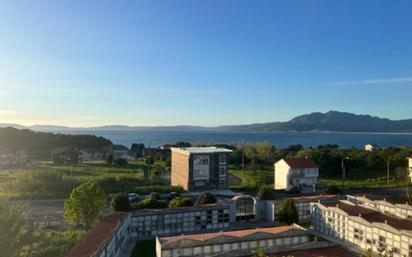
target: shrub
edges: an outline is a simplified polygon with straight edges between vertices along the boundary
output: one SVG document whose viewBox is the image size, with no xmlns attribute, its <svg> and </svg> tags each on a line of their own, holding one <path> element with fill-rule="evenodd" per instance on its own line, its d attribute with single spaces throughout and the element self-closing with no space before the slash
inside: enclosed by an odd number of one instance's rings
<svg viewBox="0 0 412 257">
<path fill-rule="evenodd" d="M 129 198 L 127 194 L 121 194 L 119 193 L 114 196 L 112 200 L 111 205 L 114 211 L 119 211 L 126 212 L 130 210 L 130 205 Z"/>
<path fill-rule="evenodd" d="M 342 191 L 339 186 L 332 184 L 334 185 L 329 185 L 325 188 L 324 193 L 329 194 L 338 194 L 342 193 Z"/>
<path fill-rule="evenodd" d="M 210 204 L 215 203 L 217 202 L 217 198 L 212 194 L 209 192 L 205 192 L 198 197 L 197 201 L 197 205 Z"/>
<path fill-rule="evenodd" d="M 261 198 L 261 200 L 272 200 L 276 199 L 274 190 L 273 189 L 266 186 L 261 186 L 258 191 L 257 196 Z"/>
<path fill-rule="evenodd" d="M 179 207 L 192 206 L 193 204 L 193 202 L 191 198 L 185 197 L 175 197 L 174 199 L 170 201 L 169 206 L 171 208 L 175 207 Z"/>
<path fill-rule="evenodd" d="M 168 206 L 168 205 L 167 201 L 163 200 L 158 200 L 155 195 L 150 195 L 138 203 L 138 208 L 143 209 L 149 209 L 164 208 Z"/>
<path fill-rule="evenodd" d="M 126 159 L 122 158 L 117 158 L 115 159 L 114 160 L 114 164 L 120 166 L 124 166 L 128 165 L 128 161 Z"/>
</svg>

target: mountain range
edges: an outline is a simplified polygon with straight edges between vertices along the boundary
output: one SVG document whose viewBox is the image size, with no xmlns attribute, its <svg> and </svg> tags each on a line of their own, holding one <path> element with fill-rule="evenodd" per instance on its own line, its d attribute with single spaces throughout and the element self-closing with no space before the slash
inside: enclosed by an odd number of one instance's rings
<svg viewBox="0 0 412 257">
<path fill-rule="evenodd" d="M 344 112 L 334 111 L 330 111 L 325 113 L 317 112 L 298 116 L 288 121 L 282 122 L 275 122 L 261 123 L 242 125 L 235 125 L 211 127 L 193 126 L 135 126 L 113 125 L 94 127 L 73 127 L 42 125 L 24 126 L 17 124 L 0 123 L 0 127 L 13 127 L 21 129 L 28 129 L 36 131 L 58 132 L 89 131 L 122 131 L 157 130 L 162 130 L 166 131 L 171 130 L 186 130 L 190 131 L 197 130 L 227 131 L 248 132 L 285 132 L 289 131 L 300 132 L 375 132 L 412 133 L 412 119 L 394 120 L 367 115 L 362 115 Z"/>
</svg>

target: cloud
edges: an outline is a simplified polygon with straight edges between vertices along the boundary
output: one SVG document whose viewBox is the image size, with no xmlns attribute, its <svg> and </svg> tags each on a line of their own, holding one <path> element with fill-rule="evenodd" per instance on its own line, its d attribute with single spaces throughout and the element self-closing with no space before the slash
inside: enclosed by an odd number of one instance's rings
<svg viewBox="0 0 412 257">
<path fill-rule="evenodd" d="M 408 83 L 412 82 L 412 77 L 400 77 L 398 78 L 394 78 L 374 79 L 363 80 L 353 81 L 349 81 L 333 82 L 327 84 L 331 85 L 362 85 L 379 84 L 398 83 Z"/>
</svg>

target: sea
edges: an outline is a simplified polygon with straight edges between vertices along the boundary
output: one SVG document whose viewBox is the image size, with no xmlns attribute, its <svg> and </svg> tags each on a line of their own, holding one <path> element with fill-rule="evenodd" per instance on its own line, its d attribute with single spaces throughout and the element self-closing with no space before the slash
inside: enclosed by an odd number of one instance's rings
<svg viewBox="0 0 412 257">
<path fill-rule="evenodd" d="M 300 144 L 305 147 L 314 147 L 325 144 L 332 144 L 339 145 L 340 148 L 363 148 L 365 144 L 375 144 L 381 147 L 398 147 L 407 146 L 412 147 L 412 134 L 400 133 L 354 133 L 332 132 L 285 132 L 267 133 L 245 132 L 214 131 L 178 130 L 149 130 L 126 131 L 122 130 L 86 130 L 74 132 L 70 130 L 69 134 L 91 134 L 104 137 L 111 140 L 115 144 L 120 144 L 129 147 L 134 143 L 143 143 L 148 147 L 156 147 L 165 144 L 172 144 L 181 141 L 192 143 L 206 144 L 232 144 L 238 142 L 244 142 L 248 144 L 253 144 L 263 141 L 270 141 L 275 147 L 282 148 L 292 145 Z"/>
</svg>

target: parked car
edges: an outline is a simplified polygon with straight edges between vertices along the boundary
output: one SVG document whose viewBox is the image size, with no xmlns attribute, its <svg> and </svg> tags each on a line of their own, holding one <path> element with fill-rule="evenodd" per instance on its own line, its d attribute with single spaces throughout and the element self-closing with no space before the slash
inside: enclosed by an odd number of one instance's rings
<svg viewBox="0 0 412 257">
<path fill-rule="evenodd" d="M 157 198 L 155 199 L 160 199 L 160 194 L 156 192 L 152 192 L 148 195 L 150 196 L 154 196 Z"/>
<path fill-rule="evenodd" d="M 299 194 L 301 193 L 301 189 L 300 188 L 295 186 L 296 187 L 293 187 L 287 190 L 286 191 L 287 194 Z"/>
<path fill-rule="evenodd" d="M 169 192 L 168 200 L 171 200 L 175 198 L 180 196 L 180 193 L 176 192 L 171 192 L 170 194 Z"/>
<path fill-rule="evenodd" d="M 128 196 L 130 202 L 137 201 L 140 197 L 140 195 L 135 193 L 129 193 Z"/>
</svg>

